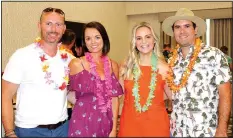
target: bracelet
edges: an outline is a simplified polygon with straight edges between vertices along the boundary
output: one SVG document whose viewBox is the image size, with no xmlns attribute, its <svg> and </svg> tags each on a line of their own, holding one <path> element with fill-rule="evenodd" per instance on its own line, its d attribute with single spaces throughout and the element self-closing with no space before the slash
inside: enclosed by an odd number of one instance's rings
<svg viewBox="0 0 233 138">
<path fill-rule="evenodd" d="M 12 135 L 15 135 L 15 132 L 13 130 L 5 134 L 5 137 L 8 137 Z"/>
<path fill-rule="evenodd" d="M 5 135 L 6 134 L 10 133 L 14 131 L 14 129 L 9 129 L 5 131 Z"/>
<path fill-rule="evenodd" d="M 12 134 L 4 137 L 7 138 L 11 138 L 9 137 L 16 134 Z"/>
</svg>

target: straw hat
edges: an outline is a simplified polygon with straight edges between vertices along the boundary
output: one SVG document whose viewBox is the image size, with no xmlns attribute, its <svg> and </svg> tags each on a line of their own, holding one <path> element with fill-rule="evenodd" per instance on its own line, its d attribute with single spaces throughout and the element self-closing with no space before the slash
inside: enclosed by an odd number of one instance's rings
<svg viewBox="0 0 233 138">
<path fill-rule="evenodd" d="M 167 18 L 163 21 L 162 28 L 165 33 L 170 36 L 173 36 L 173 33 L 172 26 L 176 21 L 181 20 L 189 20 L 195 23 L 198 28 L 197 34 L 196 36 L 198 37 L 205 33 L 206 29 L 206 22 L 202 19 L 196 16 L 194 16 L 194 13 L 190 10 L 186 8 L 181 8 L 176 12 L 175 16 L 171 16 Z"/>
</svg>

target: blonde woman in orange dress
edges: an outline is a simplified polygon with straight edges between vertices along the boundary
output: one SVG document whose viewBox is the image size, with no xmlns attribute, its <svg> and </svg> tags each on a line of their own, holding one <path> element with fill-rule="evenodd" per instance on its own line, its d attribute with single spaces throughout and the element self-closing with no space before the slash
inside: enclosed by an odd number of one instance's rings
<svg viewBox="0 0 233 138">
<path fill-rule="evenodd" d="M 166 84 L 165 79 L 169 68 L 162 55 L 159 49 L 159 42 L 158 38 L 155 34 L 150 24 L 145 22 L 142 22 L 133 28 L 131 45 L 129 54 L 127 58 L 120 68 L 120 80 L 122 85 L 124 89 L 125 96 L 124 97 L 124 103 L 120 120 L 120 127 L 118 137 L 125 137 L 133 136 L 148 137 L 157 136 L 170 137 L 169 124 L 169 117 L 166 110 L 164 99 L 168 98 L 171 99 L 171 94 Z"/>
</svg>

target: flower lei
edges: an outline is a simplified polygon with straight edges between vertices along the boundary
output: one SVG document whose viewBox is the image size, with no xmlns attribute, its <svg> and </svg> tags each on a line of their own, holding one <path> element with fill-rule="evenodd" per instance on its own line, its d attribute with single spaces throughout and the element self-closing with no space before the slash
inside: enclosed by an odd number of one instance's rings
<svg viewBox="0 0 233 138">
<path fill-rule="evenodd" d="M 74 55 L 72 51 L 73 50 L 71 50 L 67 48 L 63 45 L 61 45 L 59 49 L 67 52 L 71 54 L 72 55 Z"/>
<path fill-rule="evenodd" d="M 63 81 L 60 85 L 55 82 L 56 81 L 52 79 L 52 73 L 53 72 L 49 71 L 49 66 L 50 68 L 48 58 L 46 58 L 46 54 L 47 55 L 41 48 L 41 42 L 40 44 L 41 39 L 39 38 L 38 38 L 35 40 L 36 48 L 40 48 L 40 53 L 39 51 L 40 56 L 39 57 L 41 61 L 41 66 L 42 70 L 45 74 L 44 79 L 46 80 L 46 84 L 51 85 L 51 84 L 55 85 L 53 86 L 55 90 L 61 89 L 59 90 L 63 91 L 67 86 L 69 81 L 69 68 L 65 66 L 64 67 L 64 72 L 65 76 L 63 77 Z M 67 61 L 68 57 L 67 53 L 59 47 L 59 50 L 61 58 L 62 61 L 65 62 Z"/>
<path fill-rule="evenodd" d="M 85 55 L 86 59 L 90 64 L 90 72 L 96 77 L 95 82 L 96 80 L 96 94 L 98 99 L 98 103 L 100 107 L 101 112 L 107 112 L 107 110 L 111 108 L 111 102 L 110 97 L 112 93 L 112 82 L 110 70 L 109 58 L 106 56 L 102 56 L 101 59 L 104 64 L 104 69 L 105 81 L 105 85 L 106 89 L 105 89 L 107 94 L 106 99 L 107 97 L 107 102 L 105 105 L 105 101 L 103 96 L 104 92 L 103 84 L 101 83 L 101 79 L 98 73 L 97 72 L 97 66 L 93 59 L 92 55 L 88 52 L 86 52 Z"/>
<path fill-rule="evenodd" d="M 152 105 L 152 99 L 155 97 L 154 92 L 156 86 L 157 78 L 156 79 L 157 63 L 158 59 L 156 55 L 153 53 L 152 52 L 151 60 L 152 70 L 151 75 L 151 79 L 149 89 L 150 89 L 149 94 L 147 98 L 147 100 L 145 104 L 146 105 L 141 106 L 140 101 L 139 87 L 139 83 L 138 81 L 140 76 L 138 68 L 137 69 L 134 65 L 133 71 L 134 85 L 134 86 L 132 90 L 133 94 L 132 94 L 134 97 L 134 103 L 136 110 L 137 111 L 141 113 L 142 112 L 144 112 L 148 110 L 148 107 Z"/>
<path fill-rule="evenodd" d="M 173 52 L 173 56 L 171 58 L 169 65 L 170 68 L 168 74 L 167 78 L 166 78 L 168 85 L 170 88 L 174 93 L 178 92 L 181 88 L 185 86 L 187 83 L 188 78 L 189 78 L 195 64 L 195 62 L 201 49 L 201 41 L 198 37 L 195 41 L 194 51 L 191 57 L 189 64 L 183 74 L 181 78 L 181 80 L 180 84 L 176 85 L 174 82 L 174 75 L 172 69 L 172 67 L 174 67 L 176 60 L 177 62 L 178 53 L 179 52 L 177 52 L 180 47 L 177 43 L 177 45 Z"/>
</svg>

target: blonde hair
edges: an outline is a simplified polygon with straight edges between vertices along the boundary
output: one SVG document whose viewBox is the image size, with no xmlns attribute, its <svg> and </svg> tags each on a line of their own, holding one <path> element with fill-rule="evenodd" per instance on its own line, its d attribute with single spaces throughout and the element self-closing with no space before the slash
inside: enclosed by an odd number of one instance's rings
<svg viewBox="0 0 233 138">
<path fill-rule="evenodd" d="M 120 71 L 120 77 L 122 77 L 124 79 L 129 79 L 131 74 L 132 74 L 133 68 L 135 67 L 139 69 L 139 73 L 141 74 L 141 71 L 139 65 L 139 61 L 140 57 L 139 56 L 139 52 L 136 47 L 136 32 L 138 28 L 145 27 L 149 28 L 151 30 L 153 38 L 155 39 L 154 53 L 156 54 L 159 59 L 163 59 L 162 53 L 160 52 L 159 43 L 159 39 L 157 35 L 155 33 L 152 27 L 149 23 L 145 22 L 138 23 L 140 24 L 135 25 L 132 31 L 131 45 L 129 51 L 129 53 L 126 59 L 126 61 L 124 61 L 123 65 Z"/>
</svg>

